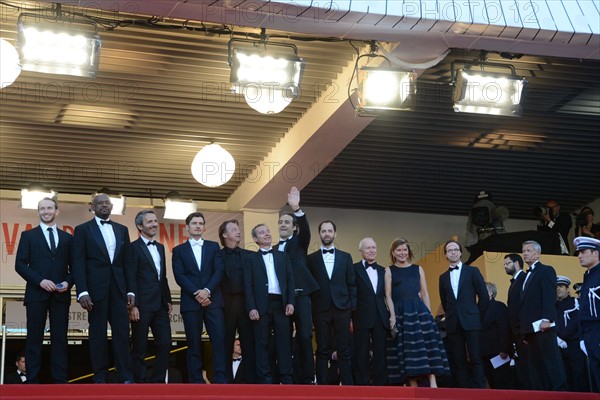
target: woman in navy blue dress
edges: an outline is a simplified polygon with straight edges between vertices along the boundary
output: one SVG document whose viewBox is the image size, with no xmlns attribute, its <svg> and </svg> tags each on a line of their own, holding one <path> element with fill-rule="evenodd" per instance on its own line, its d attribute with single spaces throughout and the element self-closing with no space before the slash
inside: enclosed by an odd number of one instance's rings
<svg viewBox="0 0 600 400">
<path fill-rule="evenodd" d="M 390 383 L 399 383 L 401 379 L 408 380 L 409 386 L 417 386 L 417 378 L 424 376 L 428 376 L 430 387 L 437 387 L 436 375 L 444 375 L 449 373 L 448 361 L 443 343 L 437 326 L 432 315 L 428 291 L 424 272 L 422 267 L 411 263 L 413 255 L 408 243 L 405 239 L 397 239 L 392 242 L 390 250 L 390 257 L 393 264 L 386 269 L 385 278 L 386 302 L 390 310 L 391 322 L 395 322 L 398 332 L 388 351 L 388 359 Z"/>
</svg>

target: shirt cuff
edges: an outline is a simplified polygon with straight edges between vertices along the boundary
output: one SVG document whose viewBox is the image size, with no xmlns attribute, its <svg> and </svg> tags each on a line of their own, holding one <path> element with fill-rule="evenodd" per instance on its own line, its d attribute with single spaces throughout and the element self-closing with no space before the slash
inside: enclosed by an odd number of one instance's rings
<svg viewBox="0 0 600 400">
<path fill-rule="evenodd" d="M 81 297 L 85 296 L 89 296 L 89 292 L 88 291 L 84 291 L 80 293 L 77 298 L 77 301 L 79 301 Z"/>
<path fill-rule="evenodd" d="M 299 209 L 293 213 L 297 217 L 301 217 L 305 215 L 305 213 L 300 209 Z"/>
<path fill-rule="evenodd" d="M 129 292 L 128 291 L 127 296 L 131 295 L 135 297 L 135 294 L 133 292 Z"/>
<path fill-rule="evenodd" d="M 205 290 L 208 292 L 208 297 L 211 297 L 211 291 L 207 288 L 202 289 Z"/>
<path fill-rule="evenodd" d="M 550 228 L 554 228 L 552 227 L 556 224 L 555 223 L 554 221 L 550 221 L 548 224 L 549 229 Z"/>
</svg>

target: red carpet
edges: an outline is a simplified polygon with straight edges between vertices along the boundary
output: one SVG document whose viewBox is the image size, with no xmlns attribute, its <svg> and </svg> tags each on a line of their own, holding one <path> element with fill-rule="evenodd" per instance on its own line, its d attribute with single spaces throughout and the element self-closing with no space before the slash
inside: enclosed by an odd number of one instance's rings
<svg viewBox="0 0 600 400">
<path fill-rule="evenodd" d="M 90 400 L 138 400 L 142 397 L 146 400 L 159 400 L 208 399 L 212 400 L 225 399 L 231 400 L 244 399 L 326 400 L 337 399 L 362 400 L 390 399 L 405 400 L 413 399 L 454 400 L 600 400 L 600 394 L 529 391 L 517 391 L 468 389 L 389 387 L 327 386 L 273 385 L 213 385 L 167 384 L 152 385 L 148 384 L 121 385 L 109 384 L 102 385 L 82 384 L 70 385 L 0 385 L 0 400 L 85 399 Z"/>
</svg>

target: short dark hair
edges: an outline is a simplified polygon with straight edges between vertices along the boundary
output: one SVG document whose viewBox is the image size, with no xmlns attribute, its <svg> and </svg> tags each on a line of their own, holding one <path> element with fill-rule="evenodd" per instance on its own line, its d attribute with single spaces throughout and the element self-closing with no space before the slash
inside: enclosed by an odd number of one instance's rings
<svg viewBox="0 0 600 400">
<path fill-rule="evenodd" d="M 143 210 L 139 212 L 138 212 L 135 218 L 135 224 L 138 231 L 141 231 L 138 226 L 143 224 L 144 216 L 147 214 L 157 214 L 152 210 Z"/>
<path fill-rule="evenodd" d="M 38 203 L 38 209 L 39 207 L 39 203 L 46 200 L 48 201 L 52 201 L 54 203 L 55 209 L 58 209 L 58 203 L 56 199 L 55 198 L 47 197 L 43 197 Z"/>
<path fill-rule="evenodd" d="M 231 223 L 235 223 L 234 224 L 239 226 L 239 224 L 238 220 L 234 219 L 230 220 L 226 220 L 219 226 L 218 230 L 218 234 L 220 242 L 222 246 L 225 246 L 225 241 L 223 236 L 227 229 L 227 225 Z"/>
<path fill-rule="evenodd" d="M 22 350 L 16 353 L 15 362 L 17 362 L 21 360 L 21 358 L 25 358 L 25 351 Z"/>
<path fill-rule="evenodd" d="M 319 233 L 323 224 L 328 223 L 332 224 L 335 233 L 337 230 L 336 224 L 333 221 L 329 220 L 325 220 L 321 222 L 318 227 L 318 231 Z"/>
<path fill-rule="evenodd" d="M 195 212 L 188 215 L 185 221 L 186 225 L 190 225 L 189 224 L 193 218 L 201 217 L 203 220 L 205 224 L 206 222 L 206 220 L 204 216 L 201 212 Z"/>
<path fill-rule="evenodd" d="M 523 269 L 524 266 L 522 257 L 518 254 L 514 253 L 509 253 L 511 254 L 507 254 L 504 258 L 506 259 L 507 258 L 511 260 L 513 262 L 518 262 L 521 269 Z"/>
<path fill-rule="evenodd" d="M 294 235 L 296 235 L 299 233 L 300 229 L 297 219 L 297 218 L 294 213 L 288 212 L 283 212 L 285 213 L 281 213 L 279 217 L 280 218 L 283 216 L 290 216 L 292 219 L 292 223 L 295 228 Z"/>
<path fill-rule="evenodd" d="M 446 241 L 444 245 L 444 254 L 448 253 L 446 249 L 448 244 L 453 243 L 457 244 L 461 253 L 463 252 L 462 245 L 457 241 L 453 239 L 449 239 L 451 240 Z"/>
</svg>

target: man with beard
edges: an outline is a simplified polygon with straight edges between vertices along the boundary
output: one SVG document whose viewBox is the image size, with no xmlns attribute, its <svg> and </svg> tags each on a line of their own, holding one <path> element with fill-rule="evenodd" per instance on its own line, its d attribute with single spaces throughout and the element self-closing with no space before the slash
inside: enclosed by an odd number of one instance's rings
<svg viewBox="0 0 600 400">
<path fill-rule="evenodd" d="M 320 223 L 318 230 L 322 244 L 321 249 L 308 255 L 308 267 L 321 289 L 313 294 L 312 302 L 313 306 L 313 316 L 317 345 L 316 375 L 318 384 L 327 384 L 327 378 L 330 356 L 335 350 L 337 353 L 341 385 L 353 385 L 351 357 L 351 340 L 350 329 L 351 313 L 356 307 L 356 286 L 354 268 L 350 254 L 335 248 L 336 227 L 333 221 L 327 220 Z"/>
<path fill-rule="evenodd" d="M 43 339 L 47 316 L 50 315 L 51 354 L 51 370 L 54 383 L 67 383 L 67 336 L 70 301 L 70 289 L 73 284 L 70 268 L 72 236 L 56 226 L 55 219 L 59 214 L 58 204 L 55 199 L 45 198 L 38 203 L 39 226 L 22 233 L 17 252 L 15 267 L 17 273 L 27 281 L 24 301 L 27 318 L 26 358 L 27 362 L 27 383 L 39 383 L 38 376 L 41 366 L 41 358 Z"/>
<path fill-rule="evenodd" d="M 504 261 L 504 268 L 507 274 L 511 276 L 507 299 L 508 318 L 511 332 L 512 341 L 515 345 L 516 355 L 515 367 L 517 375 L 518 388 L 523 389 L 532 389 L 532 384 L 529 369 L 527 365 L 527 347 L 520 338 L 519 327 L 519 317 L 520 297 L 524 280 L 526 275 L 523 271 L 523 260 L 521 256 L 515 253 L 512 253 L 505 256 Z"/>
<path fill-rule="evenodd" d="M 148 341 L 148 332 L 151 328 L 156 352 L 152 375 L 148 381 L 152 383 L 164 383 L 168 365 L 168 361 L 171 344 L 171 331 L 169 315 L 172 310 L 172 301 L 166 273 L 165 246 L 155 240 L 159 226 L 156 214 L 150 210 L 145 210 L 138 212 L 134 220 L 141 237 L 131 243 L 130 248 L 127 254 L 125 273 L 130 292 L 135 296 L 134 305 L 128 312 L 132 327 L 132 361 L 135 381 L 141 383 L 146 382 L 146 365 L 145 360 Z"/>
</svg>

